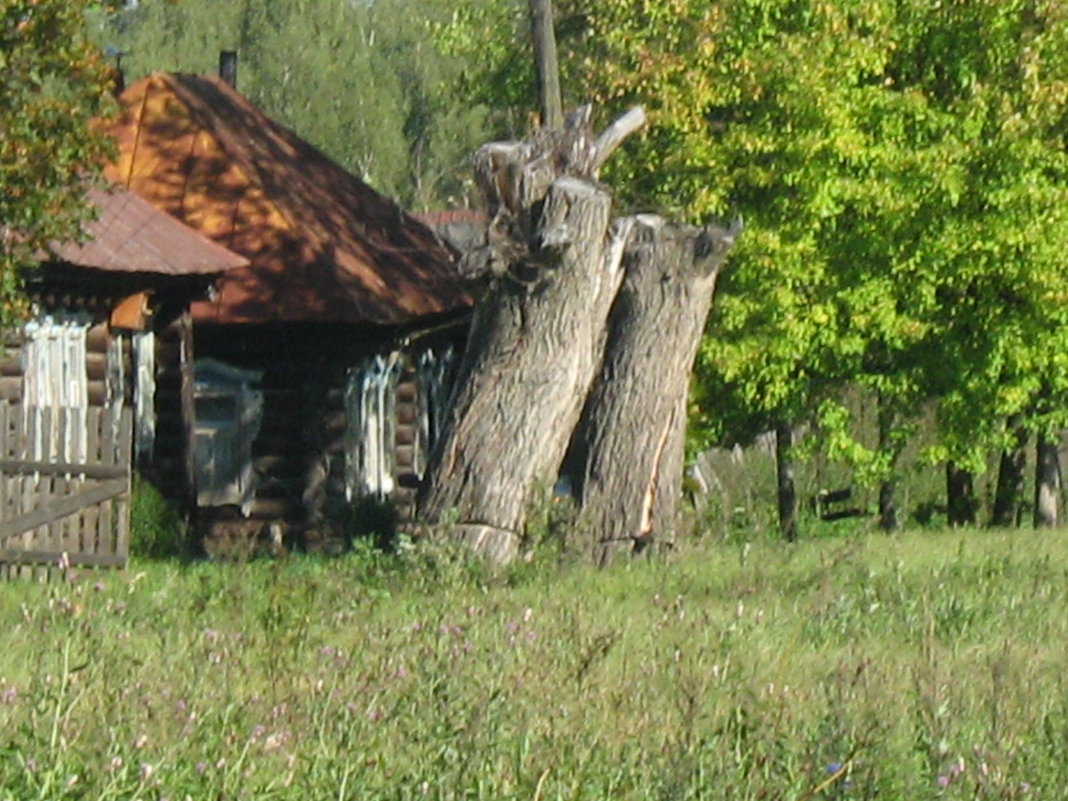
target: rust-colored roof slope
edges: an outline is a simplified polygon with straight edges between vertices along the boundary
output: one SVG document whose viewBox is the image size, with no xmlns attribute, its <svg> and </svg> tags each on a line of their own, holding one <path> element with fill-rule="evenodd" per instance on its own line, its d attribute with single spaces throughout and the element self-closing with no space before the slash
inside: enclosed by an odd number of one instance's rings
<svg viewBox="0 0 1068 801">
<path fill-rule="evenodd" d="M 108 176 L 251 261 L 251 266 L 226 273 L 214 302 L 198 302 L 193 308 L 195 320 L 218 322 L 255 322 L 289 320 L 398 324 L 423 316 L 455 310 L 471 304 L 454 267 L 453 256 L 428 229 L 288 130 L 274 122 L 218 78 L 180 74 L 155 74 L 130 85 L 120 98 L 124 111 L 115 128 L 121 157 L 109 170 Z"/>
<path fill-rule="evenodd" d="M 88 189 L 88 198 L 99 210 L 98 218 L 85 224 L 84 229 L 89 238 L 85 243 L 54 243 L 48 248 L 54 256 L 68 263 L 82 267 L 121 272 L 144 272 L 173 275 L 211 274 L 249 265 L 248 260 L 219 245 L 128 191 L 116 187 L 107 191 L 95 188 Z"/>
</svg>

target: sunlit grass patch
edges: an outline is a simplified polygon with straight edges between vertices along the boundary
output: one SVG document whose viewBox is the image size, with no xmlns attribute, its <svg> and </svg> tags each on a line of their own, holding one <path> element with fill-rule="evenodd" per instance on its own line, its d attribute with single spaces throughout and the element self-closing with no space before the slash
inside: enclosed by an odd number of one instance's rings
<svg viewBox="0 0 1068 801">
<path fill-rule="evenodd" d="M 337 560 L 295 559 L 239 565 L 135 563 L 127 573 L 87 574 L 66 585 L 0 585 L 0 620 L 10 635 L 0 658 L 0 798 L 88 798 L 656 798 L 1054 798 L 1068 779 L 1068 718 L 1063 677 L 1068 639 L 1068 548 L 1058 534 L 975 532 L 774 543 L 701 544 L 661 557 L 596 571 L 539 558 L 516 574 L 495 574 L 446 549 L 385 557 L 364 551 Z"/>
</svg>

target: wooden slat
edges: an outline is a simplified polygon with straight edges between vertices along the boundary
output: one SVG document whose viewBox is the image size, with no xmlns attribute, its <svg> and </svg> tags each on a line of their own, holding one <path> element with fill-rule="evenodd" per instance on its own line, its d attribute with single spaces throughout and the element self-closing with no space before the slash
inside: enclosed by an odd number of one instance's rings
<svg viewBox="0 0 1068 801">
<path fill-rule="evenodd" d="M 77 512 L 84 507 L 111 499 L 127 491 L 127 482 L 123 479 L 112 479 L 82 491 L 78 494 L 47 504 L 17 518 L 0 523 L 0 543 L 29 529 L 49 523 L 53 520 Z"/>
<path fill-rule="evenodd" d="M 116 422 L 112 409 L 63 410 L 25 409 L 0 402 L 0 564 L 0 577 L 52 580 L 59 575 L 53 563 L 66 551 L 71 564 L 98 567 L 123 567 L 127 563 L 129 543 L 129 514 L 132 411 L 128 406 Z M 80 439 L 84 447 L 72 447 Z"/>
<path fill-rule="evenodd" d="M 127 468 L 114 464 L 61 462 L 57 463 L 34 461 L 20 461 L 12 459 L 0 459 L 0 474 L 27 475 L 35 473 L 48 476 L 55 476 L 74 475 L 92 479 L 108 479 L 125 477 L 128 472 Z"/>
</svg>

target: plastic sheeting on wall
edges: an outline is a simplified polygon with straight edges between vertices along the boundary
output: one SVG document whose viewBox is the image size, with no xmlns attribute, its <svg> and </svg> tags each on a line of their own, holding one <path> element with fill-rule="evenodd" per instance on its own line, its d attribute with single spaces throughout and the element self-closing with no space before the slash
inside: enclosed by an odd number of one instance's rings
<svg viewBox="0 0 1068 801">
<path fill-rule="evenodd" d="M 349 371 L 345 389 L 345 403 L 347 422 L 345 441 L 346 464 L 345 469 L 346 498 L 352 500 L 371 495 L 381 498 L 388 496 L 394 488 L 396 404 L 396 386 L 401 370 L 400 354 L 395 352 L 387 355 L 377 355 Z"/>
<path fill-rule="evenodd" d="M 155 333 L 150 330 L 133 332 L 132 343 L 134 366 L 135 447 L 139 460 L 150 460 L 154 451 L 156 427 L 155 407 L 154 403 L 156 386 Z"/>
<path fill-rule="evenodd" d="M 35 432 L 33 445 L 35 459 L 81 462 L 87 455 L 87 445 L 85 420 L 88 403 L 88 383 L 86 365 L 86 335 L 91 320 L 86 314 L 57 312 L 40 316 L 24 325 L 25 344 L 22 349 L 24 384 L 23 404 L 27 420 Z M 64 441 L 57 440 L 59 428 L 51 427 L 49 441 L 44 440 L 44 429 L 40 423 L 46 410 L 54 419 L 65 418 L 68 424 Z"/>
<path fill-rule="evenodd" d="M 241 369 L 212 359 L 199 359 L 194 364 L 196 417 L 195 442 L 197 501 L 199 506 L 238 505 L 245 516 L 250 513 L 255 494 L 256 476 L 252 463 L 252 446 L 261 426 L 263 410 L 263 395 L 258 385 L 263 371 Z"/>
</svg>

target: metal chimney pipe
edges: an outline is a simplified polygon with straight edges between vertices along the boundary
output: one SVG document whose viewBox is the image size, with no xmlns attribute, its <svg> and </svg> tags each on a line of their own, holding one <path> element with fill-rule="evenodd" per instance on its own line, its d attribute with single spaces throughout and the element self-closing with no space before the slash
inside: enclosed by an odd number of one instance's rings
<svg viewBox="0 0 1068 801">
<path fill-rule="evenodd" d="M 236 89 L 237 79 L 237 69 L 238 55 L 237 51 L 227 50 L 220 51 L 219 64 L 219 75 L 221 79 L 231 87 Z"/>
</svg>

